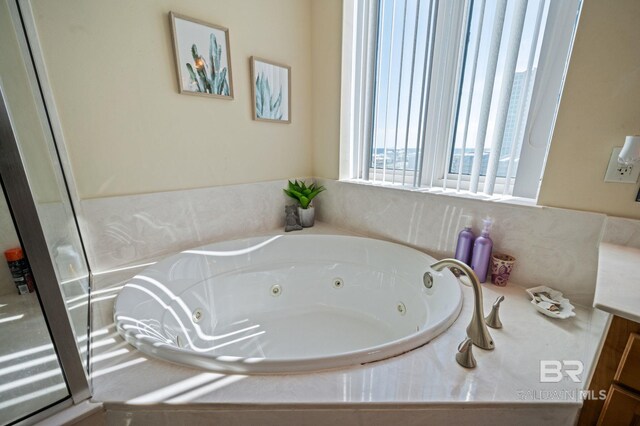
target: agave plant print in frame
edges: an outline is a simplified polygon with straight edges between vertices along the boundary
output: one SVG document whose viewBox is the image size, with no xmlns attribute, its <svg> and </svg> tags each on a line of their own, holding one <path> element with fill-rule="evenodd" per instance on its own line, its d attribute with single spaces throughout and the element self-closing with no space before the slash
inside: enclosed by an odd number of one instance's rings
<svg viewBox="0 0 640 426">
<path fill-rule="evenodd" d="M 178 75 L 179 92 L 185 94 L 210 96 L 227 99 L 233 99 L 233 89 L 229 41 L 229 29 L 170 12 L 170 16 Z"/>
<path fill-rule="evenodd" d="M 251 71 L 254 120 L 287 123 L 291 123 L 291 67 L 255 57 L 251 57 Z"/>
</svg>

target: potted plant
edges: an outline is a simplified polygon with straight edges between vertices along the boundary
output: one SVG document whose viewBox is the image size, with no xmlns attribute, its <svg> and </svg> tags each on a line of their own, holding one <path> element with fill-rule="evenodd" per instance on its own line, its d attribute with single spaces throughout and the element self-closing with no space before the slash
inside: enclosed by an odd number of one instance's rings
<svg viewBox="0 0 640 426">
<path fill-rule="evenodd" d="M 309 227 L 313 226 L 315 218 L 315 213 L 312 201 L 318 194 L 326 189 L 323 185 L 318 186 L 314 183 L 308 186 L 302 181 L 293 180 L 295 182 L 288 181 L 288 187 L 284 189 L 285 194 L 299 202 L 298 213 L 300 220 L 300 224 L 304 227 Z"/>
</svg>

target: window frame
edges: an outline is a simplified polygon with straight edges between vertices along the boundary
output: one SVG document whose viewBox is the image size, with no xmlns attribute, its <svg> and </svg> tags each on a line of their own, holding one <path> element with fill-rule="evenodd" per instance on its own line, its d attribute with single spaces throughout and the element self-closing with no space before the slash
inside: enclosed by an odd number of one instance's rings
<svg viewBox="0 0 640 426">
<path fill-rule="evenodd" d="M 375 71 L 378 36 L 378 0 L 343 0 L 342 79 L 339 180 L 381 183 L 376 177 L 377 171 L 370 167 L 375 86 Z M 504 195 L 517 198 L 536 199 L 548 154 L 581 7 L 582 0 L 550 1 L 549 16 L 546 24 L 536 74 L 532 84 L 532 94 L 528 114 L 522 116 L 526 121 L 521 152 L 517 171 L 510 181 L 510 191 Z M 450 88 L 434 96 L 429 93 L 429 104 L 447 105 L 434 117 L 429 106 L 421 120 L 431 120 L 423 135 L 436 143 L 424 143 L 418 177 L 405 185 L 393 184 L 415 190 L 438 188 L 445 190 L 464 191 L 469 190 L 469 176 L 462 175 L 458 189 L 458 173 L 448 173 L 451 159 L 452 133 L 462 70 L 463 40 L 459 40 L 469 17 L 469 1 L 461 2 L 440 2 L 438 20 L 448 5 L 453 8 L 453 13 L 461 13 L 457 28 L 441 25 L 436 30 L 436 42 L 451 33 L 460 35 L 456 43 L 459 47 L 455 60 L 442 76 L 443 69 L 435 67 L 430 78 L 430 86 Z M 496 177 L 495 194 L 503 194 L 506 178 Z M 436 47 L 434 60 L 442 60 Z M 359 33 L 358 29 L 363 20 L 365 30 Z M 436 43 L 442 56 L 442 43 Z M 480 182 L 482 188 L 485 178 L 481 175 Z M 393 169 L 387 169 L 386 174 L 394 173 Z M 447 61 L 454 55 L 448 54 Z M 575 25 L 567 25 L 568 20 Z"/>
</svg>

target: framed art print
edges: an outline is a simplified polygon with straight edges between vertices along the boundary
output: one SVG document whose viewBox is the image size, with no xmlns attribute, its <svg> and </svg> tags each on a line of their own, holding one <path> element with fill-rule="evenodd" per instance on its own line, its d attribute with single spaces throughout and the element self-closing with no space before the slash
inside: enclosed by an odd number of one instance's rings
<svg viewBox="0 0 640 426">
<path fill-rule="evenodd" d="M 253 106 L 253 116 L 254 120 L 284 123 L 291 123 L 291 67 L 255 57 L 251 57 L 251 71 Z"/>
<path fill-rule="evenodd" d="M 233 85 L 230 54 L 229 32 L 227 28 L 170 12 L 170 16 L 177 69 L 179 92 L 185 94 L 209 96 L 226 99 L 233 99 Z"/>
</svg>

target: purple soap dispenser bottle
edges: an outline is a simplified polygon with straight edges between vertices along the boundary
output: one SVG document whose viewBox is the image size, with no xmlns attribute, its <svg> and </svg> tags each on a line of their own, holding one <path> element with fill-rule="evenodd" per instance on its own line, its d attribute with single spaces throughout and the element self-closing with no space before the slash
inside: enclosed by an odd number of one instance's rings
<svg viewBox="0 0 640 426">
<path fill-rule="evenodd" d="M 474 242 L 476 237 L 472 230 L 472 217 L 468 216 L 463 216 L 464 228 L 459 234 L 455 254 L 455 259 L 459 260 L 466 264 L 470 266 L 472 253 Z"/>
<path fill-rule="evenodd" d="M 483 219 L 483 229 L 480 237 L 476 238 L 473 248 L 472 260 L 470 265 L 476 274 L 480 282 L 484 283 L 486 281 L 493 245 L 492 239 L 488 236 L 493 222 L 490 218 Z"/>
</svg>

